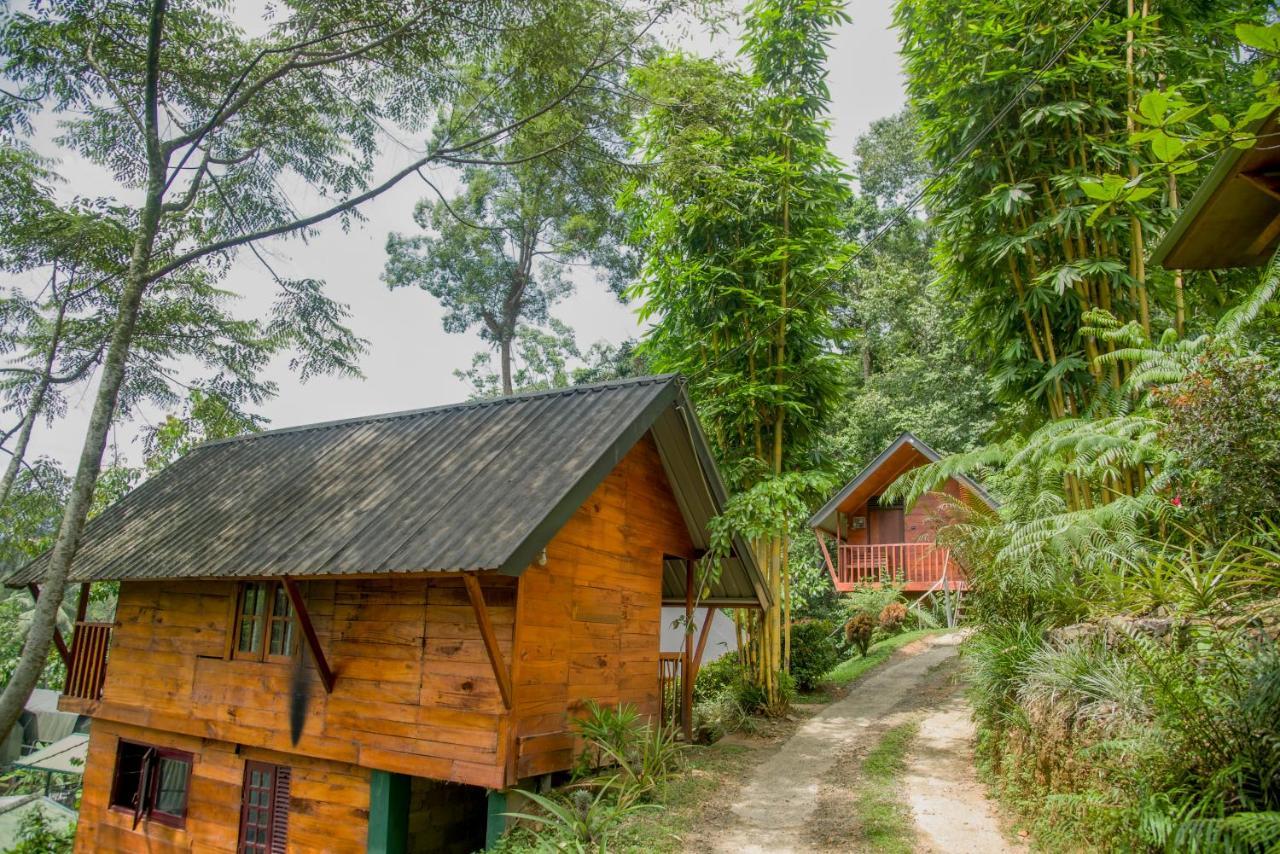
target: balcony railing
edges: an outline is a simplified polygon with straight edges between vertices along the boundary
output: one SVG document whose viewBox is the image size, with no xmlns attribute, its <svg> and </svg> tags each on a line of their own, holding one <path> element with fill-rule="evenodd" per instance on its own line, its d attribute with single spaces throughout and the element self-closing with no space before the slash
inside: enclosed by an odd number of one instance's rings
<svg viewBox="0 0 1280 854">
<path fill-rule="evenodd" d="M 82 622 L 75 623 L 65 686 L 62 695 L 87 700 L 97 700 L 101 698 L 106 673 L 112 623 L 106 622 Z"/>
<path fill-rule="evenodd" d="M 907 590 L 926 590 L 940 581 L 945 573 L 952 590 L 964 585 L 964 577 L 960 569 L 950 558 L 948 548 L 933 543 L 924 542 L 863 545 L 839 545 L 834 581 L 838 590 L 846 591 L 858 586 L 886 581 L 905 584 Z"/>
</svg>

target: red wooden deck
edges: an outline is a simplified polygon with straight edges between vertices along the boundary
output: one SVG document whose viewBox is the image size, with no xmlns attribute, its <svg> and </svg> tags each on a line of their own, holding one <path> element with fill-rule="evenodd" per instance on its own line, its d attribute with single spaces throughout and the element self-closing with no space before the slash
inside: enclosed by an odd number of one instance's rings
<svg viewBox="0 0 1280 854">
<path fill-rule="evenodd" d="M 861 545 L 840 544 L 837 548 L 837 561 L 833 566 L 829 554 L 825 555 L 834 585 L 839 592 L 850 592 L 859 586 L 878 584 L 885 580 L 903 584 L 906 592 L 924 592 L 934 589 L 963 590 L 968 587 L 962 569 L 951 558 L 948 549 L 932 542 Z"/>
</svg>

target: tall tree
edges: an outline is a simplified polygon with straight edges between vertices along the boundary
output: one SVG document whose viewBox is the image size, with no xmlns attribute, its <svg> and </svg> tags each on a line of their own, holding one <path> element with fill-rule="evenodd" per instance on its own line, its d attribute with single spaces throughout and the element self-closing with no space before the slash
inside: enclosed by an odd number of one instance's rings
<svg viewBox="0 0 1280 854">
<path fill-rule="evenodd" d="M 1248 68 L 1237 48 L 1233 24 L 1263 15 L 1265 1 L 1225 0 L 1201 4 L 1164 0 L 1118 3 L 1072 0 L 1048 8 L 1031 0 L 967 0 L 946 6 L 921 0 L 900 0 L 896 9 L 911 100 L 936 180 L 930 183 L 929 204 L 936 224 L 941 262 L 949 290 L 968 305 L 963 330 L 973 352 L 993 366 L 993 377 L 1004 401 L 1031 401 L 1045 418 L 1084 415 L 1099 395 L 1118 388 L 1124 380 L 1122 364 L 1097 360 L 1115 347 L 1088 332 L 1090 311 L 1104 310 L 1123 323 L 1133 320 L 1152 341 L 1166 328 L 1184 331 L 1208 328 L 1231 297 L 1214 286 L 1193 296 L 1179 276 L 1147 269 L 1144 256 L 1205 168 L 1202 164 L 1177 177 L 1156 169 L 1130 137 L 1143 95 L 1181 81 L 1196 99 L 1229 108 L 1246 97 Z M 993 130 L 967 155 L 959 157 L 991 121 Z M 1102 187 L 1100 177 L 1112 172 L 1124 175 Z"/>
<path fill-rule="evenodd" d="M 547 324 L 551 307 L 574 289 L 567 265 L 587 260 L 612 275 L 616 291 L 626 280 L 627 256 L 619 250 L 619 218 L 613 201 L 624 171 L 625 137 L 634 98 L 624 88 L 624 67 L 642 54 L 644 19 L 628 8 L 568 0 L 562 4 L 561 51 L 570 77 L 595 65 L 598 45 L 606 45 L 621 61 L 593 73 L 593 84 L 562 104 L 559 110 L 536 117 L 518 135 L 491 141 L 478 156 L 486 162 L 468 162 L 461 173 L 462 189 L 449 200 L 440 191 L 418 204 L 413 217 L 422 232 L 409 236 L 392 233 L 387 240 L 388 261 L 383 278 L 391 288 L 418 287 L 434 296 L 445 307 L 444 330 L 460 334 L 478 326 L 481 338 L 498 351 L 502 394 L 513 392 L 513 349 L 522 326 Z M 490 125 L 511 123 L 555 95 L 556 79 L 530 80 L 513 86 L 508 76 L 514 56 L 500 54 L 472 73 L 475 82 L 449 111 L 471 133 Z"/>
<path fill-rule="evenodd" d="M 709 62 L 673 56 L 655 65 L 643 79 L 655 105 L 639 124 L 638 141 L 643 156 L 653 164 L 653 175 L 628 196 L 645 256 L 644 272 L 633 293 L 645 299 L 641 314 L 654 322 L 644 346 L 657 369 L 682 371 L 728 477 L 738 492 L 726 522 L 750 537 L 774 600 L 763 614 L 743 616 L 751 672 L 772 707 L 783 699 L 780 676 L 789 657 L 788 527 L 803 512 L 805 491 L 815 483 L 813 449 L 843 382 L 841 360 L 830 348 L 839 335 L 831 320 L 837 292 L 830 284 L 848 256 L 840 218 L 848 197 L 845 175 L 827 147 L 825 60 L 831 29 L 847 17 L 839 3 L 763 0 L 748 7 L 742 52 L 750 71 L 742 75 Z"/>
<path fill-rule="evenodd" d="M 260 35 L 247 35 L 224 5 L 162 0 L 71 0 L 36 6 L 9 19 L 0 34 L 5 90 L 4 129 L 29 130 L 25 115 L 45 108 L 62 119 L 60 142 L 111 173 L 121 187 L 114 214 L 127 234 L 129 246 L 85 438 L 22 659 L 0 697 L 0 732 L 8 732 L 39 677 L 99 472 L 107 435 L 125 382 L 145 297 L 173 274 L 194 266 L 224 267 L 240 248 L 277 236 L 307 236 L 326 219 L 355 220 L 359 206 L 429 165 L 482 160 L 485 147 L 556 109 L 593 84 L 593 74 L 617 61 L 615 46 L 588 42 L 594 60 L 581 69 L 565 69 L 554 47 L 569 40 L 558 28 L 558 0 L 513 4 L 482 0 L 461 11 L 452 4 L 300 0 L 265 12 Z M 506 51 L 512 80 L 552 79 L 554 94 L 525 114 L 478 128 L 440 116 L 439 105 L 458 101 L 467 66 Z M 326 299 L 317 281 L 278 281 L 277 315 L 301 314 L 315 338 L 301 342 L 303 372 L 315 367 L 351 371 L 358 344 L 342 326 L 343 309 Z M 377 159 L 386 124 L 417 130 L 437 120 L 430 145 L 393 173 L 377 177 Z M 282 187 L 285 182 L 309 188 L 304 198 L 321 200 L 315 210 L 301 211 Z"/>
<path fill-rule="evenodd" d="M 853 475 L 903 430 L 911 430 L 936 447 L 951 452 L 971 449 L 982 442 L 993 423 L 994 410 L 983 365 L 966 356 L 964 342 L 954 330 L 966 305 L 945 287 L 932 263 L 933 230 L 917 209 L 907 210 L 928 177 L 928 167 L 918 140 L 914 116 L 907 110 L 875 122 L 854 144 L 854 162 L 858 191 L 848 210 L 849 237 L 861 247 L 841 284 L 843 300 L 836 307 L 837 324 L 845 330 L 844 346 L 857 365 L 847 396 L 837 410 L 825 444 L 843 479 Z"/>
</svg>

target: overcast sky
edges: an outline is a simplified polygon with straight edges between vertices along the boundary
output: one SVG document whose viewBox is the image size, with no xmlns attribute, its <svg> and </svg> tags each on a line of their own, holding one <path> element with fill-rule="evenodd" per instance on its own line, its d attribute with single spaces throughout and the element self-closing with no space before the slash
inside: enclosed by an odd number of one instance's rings
<svg viewBox="0 0 1280 854">
<path fill-rule="evenodd" d="M 362 365 L 364 379 L 319 378 L 302 385 L 282 362 L 269 372 L 280 388 L 280 396 L 262 408 L 272 428 L 429 406 L 465 399 L 469 389 L 452 375 L 454 370 L 467 367 L 481 343 L 476 335 L 447 335 L 440 326 L 441 312 L 433 297 L 419 290 L 389 291 L 380 280 L 388 232 L 413 230 L 411 215 L 414 203 L 428 192 L 423 184 L 407 180 L 363 209 L 368 221 L 345 234 L 336 223 L 324 227 L 320 237 L 305 245 L 295 240 L 259 244 L 272 265 L 285 278 L 317 277 L 327 282 L 329 295 L 351 306 L 353 329 L 370 343 Z M 854 21 L 840 29 L 831 44 L 829 83 L 832 97 L 832 150 L 847 162 L 855 139 L 874 120 L 897 112 L 905 101 L 895 33 L 891 29 L 891 0 L 851 0 L 848 10 Z M 573 327 L 583 348 L 600 339 L 616 342 L 642 333 L 632 308 L 621 304 L 591 276 L 580 276 L 576 293 L 552 312 Z M 44 426 L 32 441 L 35 455 L 53 456 L 69 467 L 78 455 L 92 392 L 90 387 L 67 418 L 50 428 Z M 246 250 L 222 286 L 245 295 L 244 310 L 253 311 L 274 288 L 261 264 Z M 63 170 L 76 194 L 90 196 L 112 192 L 112 184 L 86 165 L 64 159 Z M 733 33 L 712 40 L 705 36 L 689 36 L 684 46 L 701 53 L 737 51 Z M 114 443 L 122 457 L 135 463 L 139 457 L 135 424 L 119 427 Z M 408 161 L 409 153 L 389 144 L 378 172 L 385 175 Z M 49 139 L 56 129 L 49 125 L 41 135 Z M 45 144 L 41 153 L 59 153 L 53 146 Z"/>
</svg>

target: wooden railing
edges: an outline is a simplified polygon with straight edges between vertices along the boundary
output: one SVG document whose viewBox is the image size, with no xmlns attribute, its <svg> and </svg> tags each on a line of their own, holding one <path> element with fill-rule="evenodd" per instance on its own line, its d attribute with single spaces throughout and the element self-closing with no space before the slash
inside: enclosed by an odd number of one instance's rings
<svg viewBox="0 0 1280 854">
<path fill-rule="evenodd" d="M 915 587 L 931 585 L 939 580 L 948 564 L 948 550 L 943 546 L 925 542 L 864 545 L 838 545 L 838 562 L 835 581 L 838 588 L 846 589 L 861 584 L 871 584 L 886 580 Z M 955 578 L 958 584 L 963 579 L 954 562 L 950 564 L 949 576 Z"/>
<path fill-rule="evenodd" d="M 75 624 L 63 695 L 88 700 L 100 700 L 105 679 L 112 623 L 82 621 Z"/>
<path fill-rule="evenodd" d="M 679 723 L 682 693 L 683 653 L 673 652 L 660 652 L 659 686 L 661 706 L 661 719 L 664 725 L 674 725 Z"/>
</svg>

